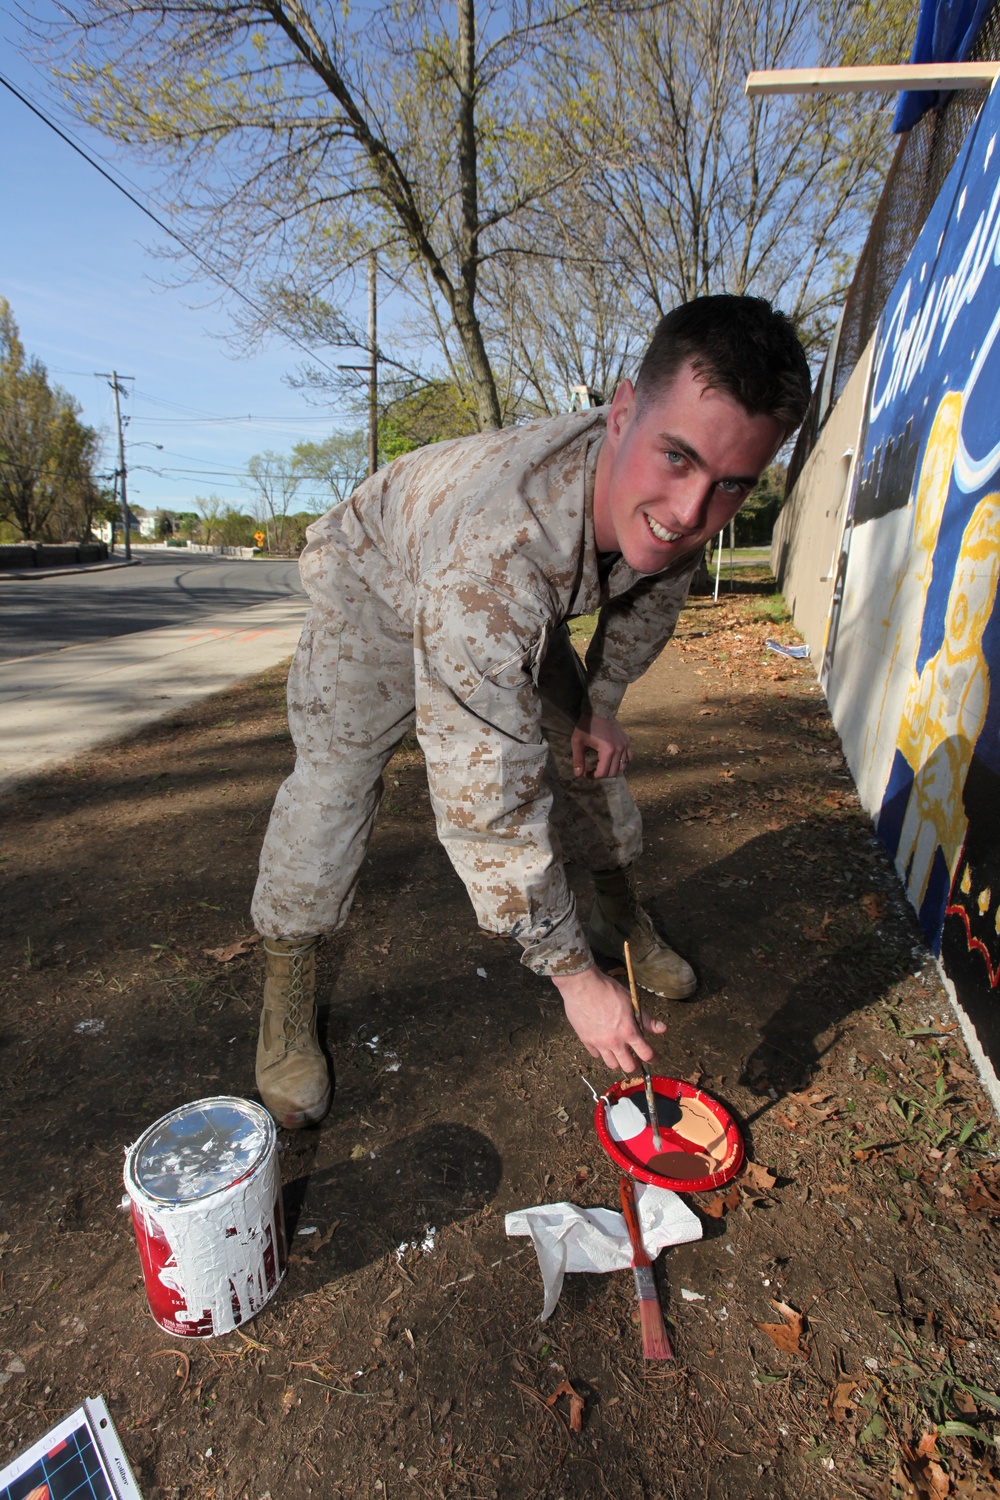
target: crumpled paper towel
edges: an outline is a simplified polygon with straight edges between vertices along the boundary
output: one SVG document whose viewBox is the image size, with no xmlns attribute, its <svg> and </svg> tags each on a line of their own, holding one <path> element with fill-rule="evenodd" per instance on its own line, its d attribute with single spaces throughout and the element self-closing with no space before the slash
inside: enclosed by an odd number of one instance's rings
<svg viewBox="0 0 1000 1500">
<path fill-rule="evenodd" d="M 608 1272 L 631 1268 L 632 1252 L 623 1214 L 603 1208 L 584 1209 L 567 1202 L 532 1207 L 506 1214 L 505 1229 L 509 1238 L 529 1234 L 535 1246 L 544 1286 L 544 1307 L 539 1321 L 548 1320 L 558 1303 L 565 1272 Z M 652 1260 L 665 1246 L 696 1241 L 702 1237 L 702 1223 L 674 1191 L 635 1182 L 635 1193 L 645 1249 Z"/>
</svg>

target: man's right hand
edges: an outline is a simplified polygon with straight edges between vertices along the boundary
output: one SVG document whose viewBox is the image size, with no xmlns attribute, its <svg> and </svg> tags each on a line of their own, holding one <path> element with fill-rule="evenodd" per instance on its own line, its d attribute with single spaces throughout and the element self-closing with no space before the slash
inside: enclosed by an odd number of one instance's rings
<svg viewBox="0 0 1000 1500">
<path fill-rule="evenodd" d="M 628 991 L 595 965 L 570 976 L 553 976 L 553 982 L 562 996 L 567 1018 L 590 1055 L 603 1060 L 609 1069 L 627 1076 L 655 1057 L 653 1049 L 641 1034 L 636 1024 Z M 650 1033 L 663 1033 L 666 1024 L 643 1013 L 643 1025 Z"/>
</svg>

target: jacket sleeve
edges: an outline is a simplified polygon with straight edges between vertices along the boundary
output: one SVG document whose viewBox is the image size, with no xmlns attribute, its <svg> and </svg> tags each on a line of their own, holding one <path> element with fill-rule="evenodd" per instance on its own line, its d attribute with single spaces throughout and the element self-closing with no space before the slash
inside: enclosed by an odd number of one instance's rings
<svg viewBox="0 0 1000 1500">
<path fill-rule="evenodd" d="M 680 611 L 686 601 L 691 583 L 701 557 L 700 551 L 680 571 L 642 577 L 630 589 L 601 608 L 596 630 L 586 653 L 587 691 L 591 713 L 611 719 L 616 715 L 627 686 L 643 675 L 656 659 L 673 635 Z"/>
<path fill-rule="evenodd" d="M 550 823 L 552 797 L 544 779 L 548 750 L 541 728 L 541 704 L 535 680 L 552 624 L 551 606 L 542 580 L 496 583 L 474 576 L 442 573 L 424 582 L 417 600 L 414 630 L 417 732 L 426 759 L 430 792 L 439 838 L 468 891 L 482 928 L 515 937 L 524 949 L 523 962 L 539 975 L 569 975 L 587 968 L 593 961 Z"/>
</svg>

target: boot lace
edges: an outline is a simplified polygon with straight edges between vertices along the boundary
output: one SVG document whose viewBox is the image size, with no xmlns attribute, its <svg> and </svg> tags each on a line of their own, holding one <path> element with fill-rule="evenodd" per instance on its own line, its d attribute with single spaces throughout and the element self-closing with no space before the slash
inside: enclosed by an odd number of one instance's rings
<svg viewBox="0 0 1000 1500">
<path fill-rule="evenodd" d="M 292 1049 L 304 1032 L 308 1030 L 308 1019 L 302 1012 L 306 958 L 306 954 L 300 951 L 294 951 L 288 955 L 290 968 L 287 1004 L 282 1029 L 285 1053 Z"/>
<path fill-rule="evenodd" d="M 652 920 L 648 912 L 640 904 L 633 879 L 629 877 L 626 883 L 626 899 L 629 916 L 636 929 L 646 935 L 653 936 L 655 932 Z"/>
</svg>

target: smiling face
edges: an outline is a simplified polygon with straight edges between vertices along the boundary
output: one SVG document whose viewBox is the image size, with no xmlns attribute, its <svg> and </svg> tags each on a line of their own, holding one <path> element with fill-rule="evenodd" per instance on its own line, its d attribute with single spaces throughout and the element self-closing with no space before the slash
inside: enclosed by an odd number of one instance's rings
<svg viewBox="0 0 1000 1500">
<path fill-rule="evenodd" d="M 619 387 L 608 411 L 607 433 L 598 458 L 594 500 L 595 537 L 599 551 L 620 551 L 630 566 L 640 573 L 655 574 L 688 556 L 730 522 L 787 435 L 784 424 L 765 414 L 751 415 L 727 393 L 707 387 L 689 364 L 683 366 L 668 388 L 640 404 L 629 381 Z"/>
</svg>

